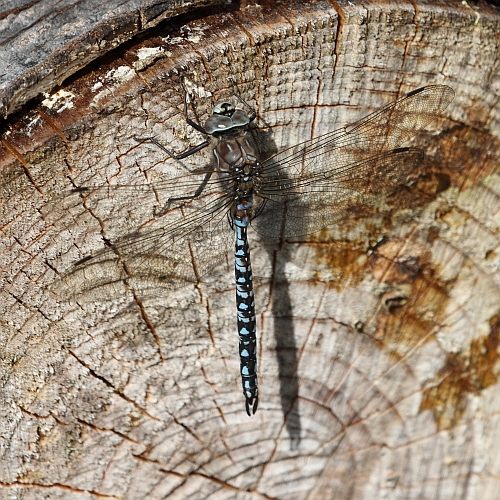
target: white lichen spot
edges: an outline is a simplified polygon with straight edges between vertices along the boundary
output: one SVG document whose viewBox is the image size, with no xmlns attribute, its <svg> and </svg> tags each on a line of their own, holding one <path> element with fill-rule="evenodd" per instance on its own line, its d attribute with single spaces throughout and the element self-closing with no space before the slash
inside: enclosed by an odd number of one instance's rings
<svg viewBox="0 0 500 500">
<path fill-rule="evenodd" d="M 102 88 L 102 90 L 95 95 L 93 100 L 98 102 L 99 101 L 112 93 L 111 87 L 115 85 L 119 86 L 136 77 L 136 72 L 128 66 L 119 66 L 118 68 L 114 68 L 108 71 L 105 76 L 100 78 L 98 82 L 93 85 L 92 90 L 96 91 Z"/>
<path fill-rule="evenodd" d="M 96 91 L 103 87 L 103 83 L 101 81 L 97 81 L 92 87 L 91 89 L 92 91 Z"/>
<path fill-rule="evenodd" d="M 184 84 L 189 94 L 194 94 L 200 98 L 212 97 L 212 92 L 208 91 L 201 86 L 197 86 L 192 82 L 186 79 L 185 78 L 184 83 Z"/>
<path fill-rule="evenodd" d="M 164 48 L 160 46 L 161 47 L 152 47 L 140 48 L 137 52 L 137 56 L 139 60 L 143 60 L 148 58 L 153 57 L 166 51 L 165 50 Z"/>
<path fill-rule="evenodd" d="M 196 26 L 192 27 L 188 26 L 186 26 L 181 29 L 181 33 L 185 36 L 187 40 L 193 43 L 200 43 L 203 39 L 205 28 L 201 26 Z"/>
<path fill-rule="evenodd" d="M 26 126 L 25 130 L 27 135 L 30 135 L 36 125 L 40 120 L 41 122 L 41 117 L 40 115 L 36 115 Z"/>
<path fill-rule="evenodd" d="M 124 81 L 129 80 L 135 76 L 134 70 L 128 66 L 119 66 L 118 68 L 112 69 L 105 75 L 105 80 L 111 80 Z"/>
<path fill-rule="evenodd" d="M 43 94 L 46 98 L 42 101 L 42 105 L 50 109 L 57 107 L 57 112 L 60 113 L 67 109 L 73 108 L 73 103 L 72 101 L 75 97 L 75 95 L 63 89 L 62 89 L 51 95 L 49 94 Z"/>
<path fill-rule="evenodd" d="M 187 40 L 193 43 L 200 43 L 203 37 L 199 34 L 195 34 L 189 33 L 187 36 Z"/>
<path fill-rule="evenodd" d="M 162 41 L 169 44 L 179 44 L 185 42 L 185 38 L 183 37 L 172 37 L 168 36 L 163 38 L 162 37 Z"/>
<path fill-rule="evenodd" d="M 161 57 L 169 57 L 173 54 L 169 51 L 165 51 L 164 47 L 158 46 L 160 47 L 150 47 L 142 48 L 137 51 L 137 55 L 138 59 L 133 63 L 133 68 L 139 71 L 146 67 L 148 63 L 149 64 Z"/>
</svg>

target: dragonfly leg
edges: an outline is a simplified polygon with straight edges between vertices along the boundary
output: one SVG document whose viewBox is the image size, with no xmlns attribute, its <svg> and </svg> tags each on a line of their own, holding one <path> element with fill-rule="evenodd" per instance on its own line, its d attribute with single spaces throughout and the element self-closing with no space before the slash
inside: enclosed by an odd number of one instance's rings
<svg viewBox="0 0 500 500">
<path fill-rule="evenodd" d="M 250 122 L 254 121 L 257 116 L 257 114 L 255 110 L 239 95 L 235 93 L 232 94 L 250 111 L 249 120 Z"/>
<path fill-rule="evenodd" d="M 168 209 L 168 205 L 173 202 L 183 201 L 187 201 L 192 200 L 200 196 L 207 184 L 214 170 L 208 170 L 203 180 L 197 189 L 194 194 L 186 196 L 178 197 L 173 197 L 168 199 L 163 207 L 159 212 L 155 212 L 155 216 L 161 216 L 165 214 Z"/>
<path fill-rule="evenodd" d="M 184 84 L 185 83 L 181 83 L 182 86 L 184 91 L 184 111 L 186 122 L 196 130 L 200 132 L 205 135 L 208 135 L 206 131 L 200 124 L 189 118 L 188 113 L 188 104 L 187 100 L 188 92 Z"/>
<path fill-rule="evenodd" d="M 139 142 L 150 142 L 154 144 L 165 152 L 171 157 L 176 160 L 180 160 L 190 156 L 195 153 L 208 146 L 210 141 L 205 140 L 201 143 L 178 155 L 175 154 L 169 150 L 155 138 L 151 137 L 144 139 L 140 139 L 135 136 L 135 140 Z M 188 114 L 187 99 L 187 91 L 183 85 L 184 91 L 184 111 L 186 122 L 192 127 L 196 130 L 205 135 L 208 135 L 205 129 L 201 125 L 197 123 L 193 120 L 189 118 Z"/>
<path fill-rule="evenodd" d="M 136 137 L 133 138 L 139 142 L 150 142 L 154 144 L 165 152 L 171 157 L 176 160 L 180 160 L 190 156 L 204 148 L 208 146 L 209 142 L 206 140 L 199 144 L 182 153 L 177 155 L 169 150 L 155 138 L 151 137 L 143 139 Z"/>
<path fill-rule="evenodd" d="M 251 123 L 257 117 L 257 113 L 256 112 L 239 94 L 233 90 L 233 94 L 250 112 L 249 119 Z M 233 88 L 236 87 L 236 82 L 231 78 L 228 79 L 233 86 Z"/>
</svg>

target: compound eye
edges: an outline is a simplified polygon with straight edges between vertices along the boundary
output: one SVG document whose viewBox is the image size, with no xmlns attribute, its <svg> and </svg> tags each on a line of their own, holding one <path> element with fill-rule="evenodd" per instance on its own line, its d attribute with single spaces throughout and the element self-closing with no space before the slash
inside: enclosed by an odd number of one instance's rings
<svg viewBox="0 0 500 500">
<path fill-rule="evenodd" d="M 221 102 L 223 103 L 219 103 L 213 108 L 212 113 L 215 114 L 229 117 L 233 115 L 235 111 L 235 109 L 234 105 L 228 102 Z"/>
</svg>

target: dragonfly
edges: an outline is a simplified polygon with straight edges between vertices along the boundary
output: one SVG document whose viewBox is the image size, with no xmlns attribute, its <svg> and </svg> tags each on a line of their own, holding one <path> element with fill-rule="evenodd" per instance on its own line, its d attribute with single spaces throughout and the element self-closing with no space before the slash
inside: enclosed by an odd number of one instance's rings
<svg viewBox="0 0 500 500">
<path fill-rule="evenodd" d="M 91 210 L 106 202 L 113 203 L 120 193 L 132 191 L 136 202 L 162 200 L 161 209 L 155 211 L 152 223 L 116 238 L 104 238 L 104 248 L 79 260 L 60 276 L 54 286 L 59 295 L 97 301 L 116 297 L 126 288 L 136 294 L 173 290 L 189 283 L 198 283 L 225 260 L 233 246 L 236 296 L 236 315 L 239 340 L 240 373 L 246 411 L 249 416 L 255 414 L 258 404 L 256 314 L 248 230 L 255 231 L 262 241 L 280 241 L 317 233 L 368 206 L 377 206 L 381 198 L 395 192 L 408 182 L 408 176 L 423 160 L 423 151 L 402 145 L 420 132 L 440 114 L 454 98 L 454 91 L 446 85 L 431 85 L 414 90 L 353 124 L 300 143 L 262 160 L 254 132 L 255 111 L 240 98 L 244 105 L 244 110 L 227 101 L 216 104 L 203 126 L 188 117 L 185 99 L 186 122 L 206 138 L 200 143 L 177 156 L 154 138 L 147 138 L 176 160 L 183 160 L 205 148 L 212 148 L 213 161 L 205 168 L 153 183 L 133 185 L 82 186 L 71 191 Z"/>
</svg>

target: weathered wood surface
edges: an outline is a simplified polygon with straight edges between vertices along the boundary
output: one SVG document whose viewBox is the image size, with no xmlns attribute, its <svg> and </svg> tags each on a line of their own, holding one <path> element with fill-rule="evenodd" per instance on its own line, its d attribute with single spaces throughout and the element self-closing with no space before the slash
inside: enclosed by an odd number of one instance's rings
<svg viewBox="0 0 500 500">
<path fill-rule="evenodd" d="M 222 0 L 134 0 L 97 2 L 93 0 L 74 1 L 66 0 L 55 2 L 29 2 L 14 0 L 0 14 L 0 37 L 1 43 L 0 62 L 2 70 L 0 77 L 0 112 L 4 117 L 19 109 L 22 105 L 42 92 L 50 92 L 67 78 L 99 57 L 143 31 L 156 25 L 162 21 L 200 7 L 217 5 Z"/>
<path fill-rule="evenodd" d="M 42 499 L 126 498 L 447 499 L 497 499 L 500 491 L 498 458 L 500 390 L 497 378 L 500 329 L 500 159 L 500 74 L 498 65 L 500 13 L 483 2 L 338 2 L 334 5 L 319 1 L 275 4 L 273 9 L 252 4 L 193 20 L 166 37 L 157 32 L 117 50 L 10 125 L 2 137 L 1 244 L 0 498 Z M 231 263 L 192 287 L 135 302 L 129 295 L 113 303 L 87 303 L 80 307 L 56 300 L 46 289 L 60 271 L 102 245 L 102 236 L 112 238 L 149 220 L 153 209 L 127 198 L 98 216 L 77 203 L 61 219 L 45 211 L 49 200 L 71 186 L 151 182 L 172 172 L 174 165 L 160 152 L 133 139 L 154 135 L 178 153 L 201 139 L 183 122 L 181 78 L 197 96 L 196 107 L 202 120 L 213 104 L 234 91 L 227 77 L 234 79 L 242 96 L 254 106 L 280 148 L 356 120 L 409 90 L 426 84 L 445 83 L 454 89 L 457 97 L 439 120 L 411 143 L 426 150 L 427 157 L 412 187 L 390 201 L 387 212 L 348 220 L 315 238 L 274 249 L 253 248 L 254 268 L 264 278 L 258 283 L 260 407 L 255 417 L 247 418 L 240 388 Z M 210 152 L 189 159 L 189 168 L 202 166 Z"/>
</svg>

